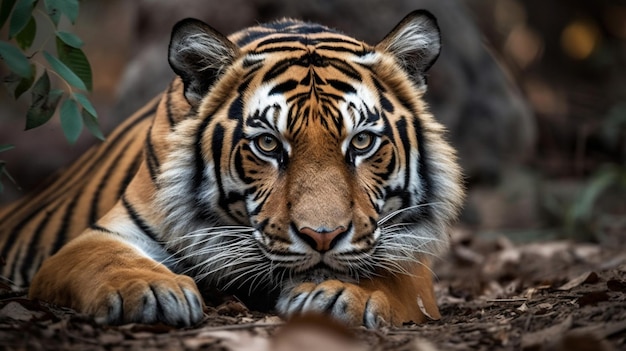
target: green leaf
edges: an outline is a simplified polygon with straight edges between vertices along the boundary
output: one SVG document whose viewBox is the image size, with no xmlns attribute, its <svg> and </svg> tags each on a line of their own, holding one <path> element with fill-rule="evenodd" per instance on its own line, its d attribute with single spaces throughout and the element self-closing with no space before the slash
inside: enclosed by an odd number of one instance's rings
<svg viewBox="0 0 626 351">
<path fill-rule="evenodd" d="M 21 51 L 14 46 L 4 41 L 0 41 L 0 57 L 8 66 L 11 71 L 17 74 L 22 77 L 29 77 L 32 73 L 31 65 L 28 59 Z"/>
<path fill-rule="evenodd" d="M 58 38 L 57 37 L 56 43 L 59 59 L 77 75 L 84 83 L 88 91 L 92 91 L 92 73 L 90 65 L 87 58 L 81 49 L 75 48 L 68 45 Z"/>
<path fill-rule="evenodd" d="M 25 130 L 33 129 L 46 123 L 53 115 L 63 94 L 62 90 L 54 90 L 50 91 L 50 80 L 46 70 L 34 85 L 31 91 L 31 104 L 27 112 Z"/>
<path fill-rule="evenodd" d="M 46 10 L 50 18 L 51 18 L 55 25 L 58 25 L 60 18 L 61 14 L 63 14 L 74 24 L 78 15 L 79 9 L 79 5 L 78 0 L 45 0 L 44 2 Z"/>
<path fill-rule="evenodd" d="M 21 77 L 14 73 L 12 73 L 4 79 L 4 83 L 8 91 L 12 92 L 14 97 L 16 100 L 25 92 L 31 87 L 34 81 L 35 75 L 34 76 L 35 70 L 34 65 L 31 65 L 31 72 L 32 74 L 28 77 Z"/>
<path fill-rule="evenodd" d="M 50 80 L 47 71 L 44 71 L 37 81 L 34 85 L 31 92 L 31 105 L 42 105 L 45 101 L 50 91 Z"/>
<path fill-rule="evenodd" d="M 27 25 L 32 16 L 33 9 L 37 2 L 37 0 L 18 0 L 13 11 L 10 21 L 9 30 L 9 38 L 12 38 L 19 34 Z"/>
<path fill-rule="evenodd" d="M 62 105 L 60 109 L 60 113 L 61 125 L 65 136 L 69 143 L 74 144 L 77 140 L 82 130 L 83 126 L 83 121 L 80 113 L 79 108 L 75 100 L 71 99 L 66 99 Z"/>
<path fill-rule="evenodd" d="M 1 1 L 0 2 L 0 28 L 2 28 L 6 22 L 16 1 L 17 0 L 3 0 Z"/>
<path fill-rule="evenodd" d="M 75 87 L 83 90 L 87 90 L 87 88 L 81 79 L 65 64 L 55 57 L 44 51 L 43 54 L 53 70 L 59 74 L 66 82 Z"/>
<path fill-rule="evenodd" d="M 61 40 L 67 45 L 74 48 L 78 48 L 82 47 L 83 43 L 83 41 L 78 37 L 72 33 L 68 32 L 61 31 L 57 31 L 56 33 L 57 37 Z"/>
<path fill-rule="evenodd" d="M 92 135 L 101 140 L 105 140 L 105 138 L 101 130 L 100 130 L 98 122 L 96 117 L 90 113 L 85 109 L 83 109 L 82 114 L 83 121 L 88 130 L 90 131 Z"/>
<path fill-rule="evenodd" d="M 73 95 L 76 100 L 81 104 L 84 109 L 88 111 L 91 115 L 97 118 L 97 113 L 94 107 L 89 100 L 84 94 L 80 93 L 74 93 Z"/>
<path fill-rule="evenodd" d="M 58 6 L 59 1 L 55 0 L 44 0 L 44 3 L 47 14 L 55 25 L 56 26 L 58 26 L 61 14 L 62 13 Z"/>
<path fill-rule="evenodd" d="M 35 18 L 31 16 L 29 21 L 25 27 L 15 37 L 16 41 L 22 50 L 26 50 L 29 49 L 34 41 L 37 29 Z"/>
<path fill-rule="evenodd" d="M 29 77 L 23 78 L 20 81 L 13 91 L 14 95 L 14 97 L 16 100 L 23 94 L 33 85 L 35 78 L 35 74 L 36 70 L 33 64 L 31 69 L 32 73 Z"/>
<path fill-rule="evenodd" d="M 14 145 L 8 144 L 0 144 L 0 152 L 2 152 L 10 150 L 14 148 Z"/>
</svg>

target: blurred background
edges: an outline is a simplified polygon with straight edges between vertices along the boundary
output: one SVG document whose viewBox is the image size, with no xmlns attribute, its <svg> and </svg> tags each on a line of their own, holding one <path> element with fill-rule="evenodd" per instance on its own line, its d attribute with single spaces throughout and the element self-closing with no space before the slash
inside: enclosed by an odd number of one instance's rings
<svg viewBox="0 0 626 351">
<path fill-rule="evenodd" d="M 91 98 L 99 113 L 101 126 L 105 133 L 163 89 L 173 76 L 167 62 L 167 45 L 172 24 L 185 17 L 197 17 L 226 34 L 256 23 L 287 16 L 318 22 L 338 29 L 372 44 L 378 42 L 411 10 L 423 8 L 430 10 L 438 18 L 443 37 L 443 49 L 439 60 L 430 71 L 427 98 L 436 117 L 450 129 L 449 138 L 458 150 L 467 179 L 469 194 L 458 232 L 478 233 L 484 236 L 505 235 L 516 241 L 568 238 L 609 244 L 622 241 L 626 228 L 626 2 L 612 0 L 462 0 L 321 0 L 311 1 L 269 0 L 176 0 L 85 0 L 80 2 L 78 24 L 70 29 L 85 41 L 84 50 L 92 66 L 94 89 Z M 5 192 L 0 195 L 0 204 L 8 203 L 31 189 L 56 170 L 67 165 L 97 140 L 85 131 L 75 146 L 67 145 L 57 117 L 41 128 L 23 132 L 24 119 L 29 97 L 22 97 L 17 103 L 1 88 L 0 96 L 0 144 L 12 144 L 17 147 L 0 155 L 21 189 L 5 181 Z"/>
</svg>

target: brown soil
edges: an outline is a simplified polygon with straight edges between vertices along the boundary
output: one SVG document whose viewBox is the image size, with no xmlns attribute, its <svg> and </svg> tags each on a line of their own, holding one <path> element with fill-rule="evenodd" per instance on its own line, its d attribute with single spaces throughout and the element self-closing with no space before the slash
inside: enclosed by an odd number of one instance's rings
<svg viewBox="0 0 626 351">
<path fill-rule="evenodd" d="M 5 291 L 0 298 L 0 349 L 25 350 L 136 350 L 140 349 L 183 350 L 393 350 L 626 350 L 626 251 L 622 245 L 599 245 L 555 241 L 515 245 L 506 239 L 480 240 L 468 235 L 456 235 L 452 249 L 435 267 L 438 277 L 437 291 L 443 319 L 422 324 L 372 331 L 361 329 L 346 329 L 327 320 L 311 318 L 285 323 L 278 317 L 250 311 L 238 302 L 232 301 L 217 307 L 206 307 L 204 322 L 193 328 L 177 329 L 162 325 L 99 326 L 90 318 L 65 309 L 26 299 L 23 293 Z"/>
</svg>

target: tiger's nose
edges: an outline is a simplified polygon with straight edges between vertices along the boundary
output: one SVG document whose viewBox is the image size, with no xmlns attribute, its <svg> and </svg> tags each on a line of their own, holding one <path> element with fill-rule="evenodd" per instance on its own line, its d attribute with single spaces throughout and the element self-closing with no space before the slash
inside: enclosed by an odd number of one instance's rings
<svg viewBox="0 0 626 351">
<path fill-rule="evenodd" d="M 328 251 L 334 247 L 338 241 L 347 230 L 344 226 L 340 226 L 335 229 L 331 231 L 317 231 L 311 228 L 307 227 L 301 228 L 298 233 L 298 236 L 302 239 L 309 245 L 317 251 L 322 253 Z"/>
</svg>

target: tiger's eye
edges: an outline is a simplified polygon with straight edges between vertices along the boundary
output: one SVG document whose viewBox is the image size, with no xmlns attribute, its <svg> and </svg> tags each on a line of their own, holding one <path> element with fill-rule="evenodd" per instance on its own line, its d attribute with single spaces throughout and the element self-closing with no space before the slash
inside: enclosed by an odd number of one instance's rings
<svg viewBox="0 0 626 351">
<path fill-rule="evenodd" d="M 363 151 L 366 150 L 373 144 L 374 138 L 371 133 L 366 132 L 362 132 L 358 134 L 351 140 L 351 144 L 353 148 L 359 151 Z"/>
<path fill-rule="evenodd" d="M 264 135 L 259 136 L 256 143 L 260 151 L 267 153 L 271 153 L 277 150 L 279 145 L 279 143 L 277 139 L 273 136 L 268 134 L 264 134 Z"/>
</svg>

